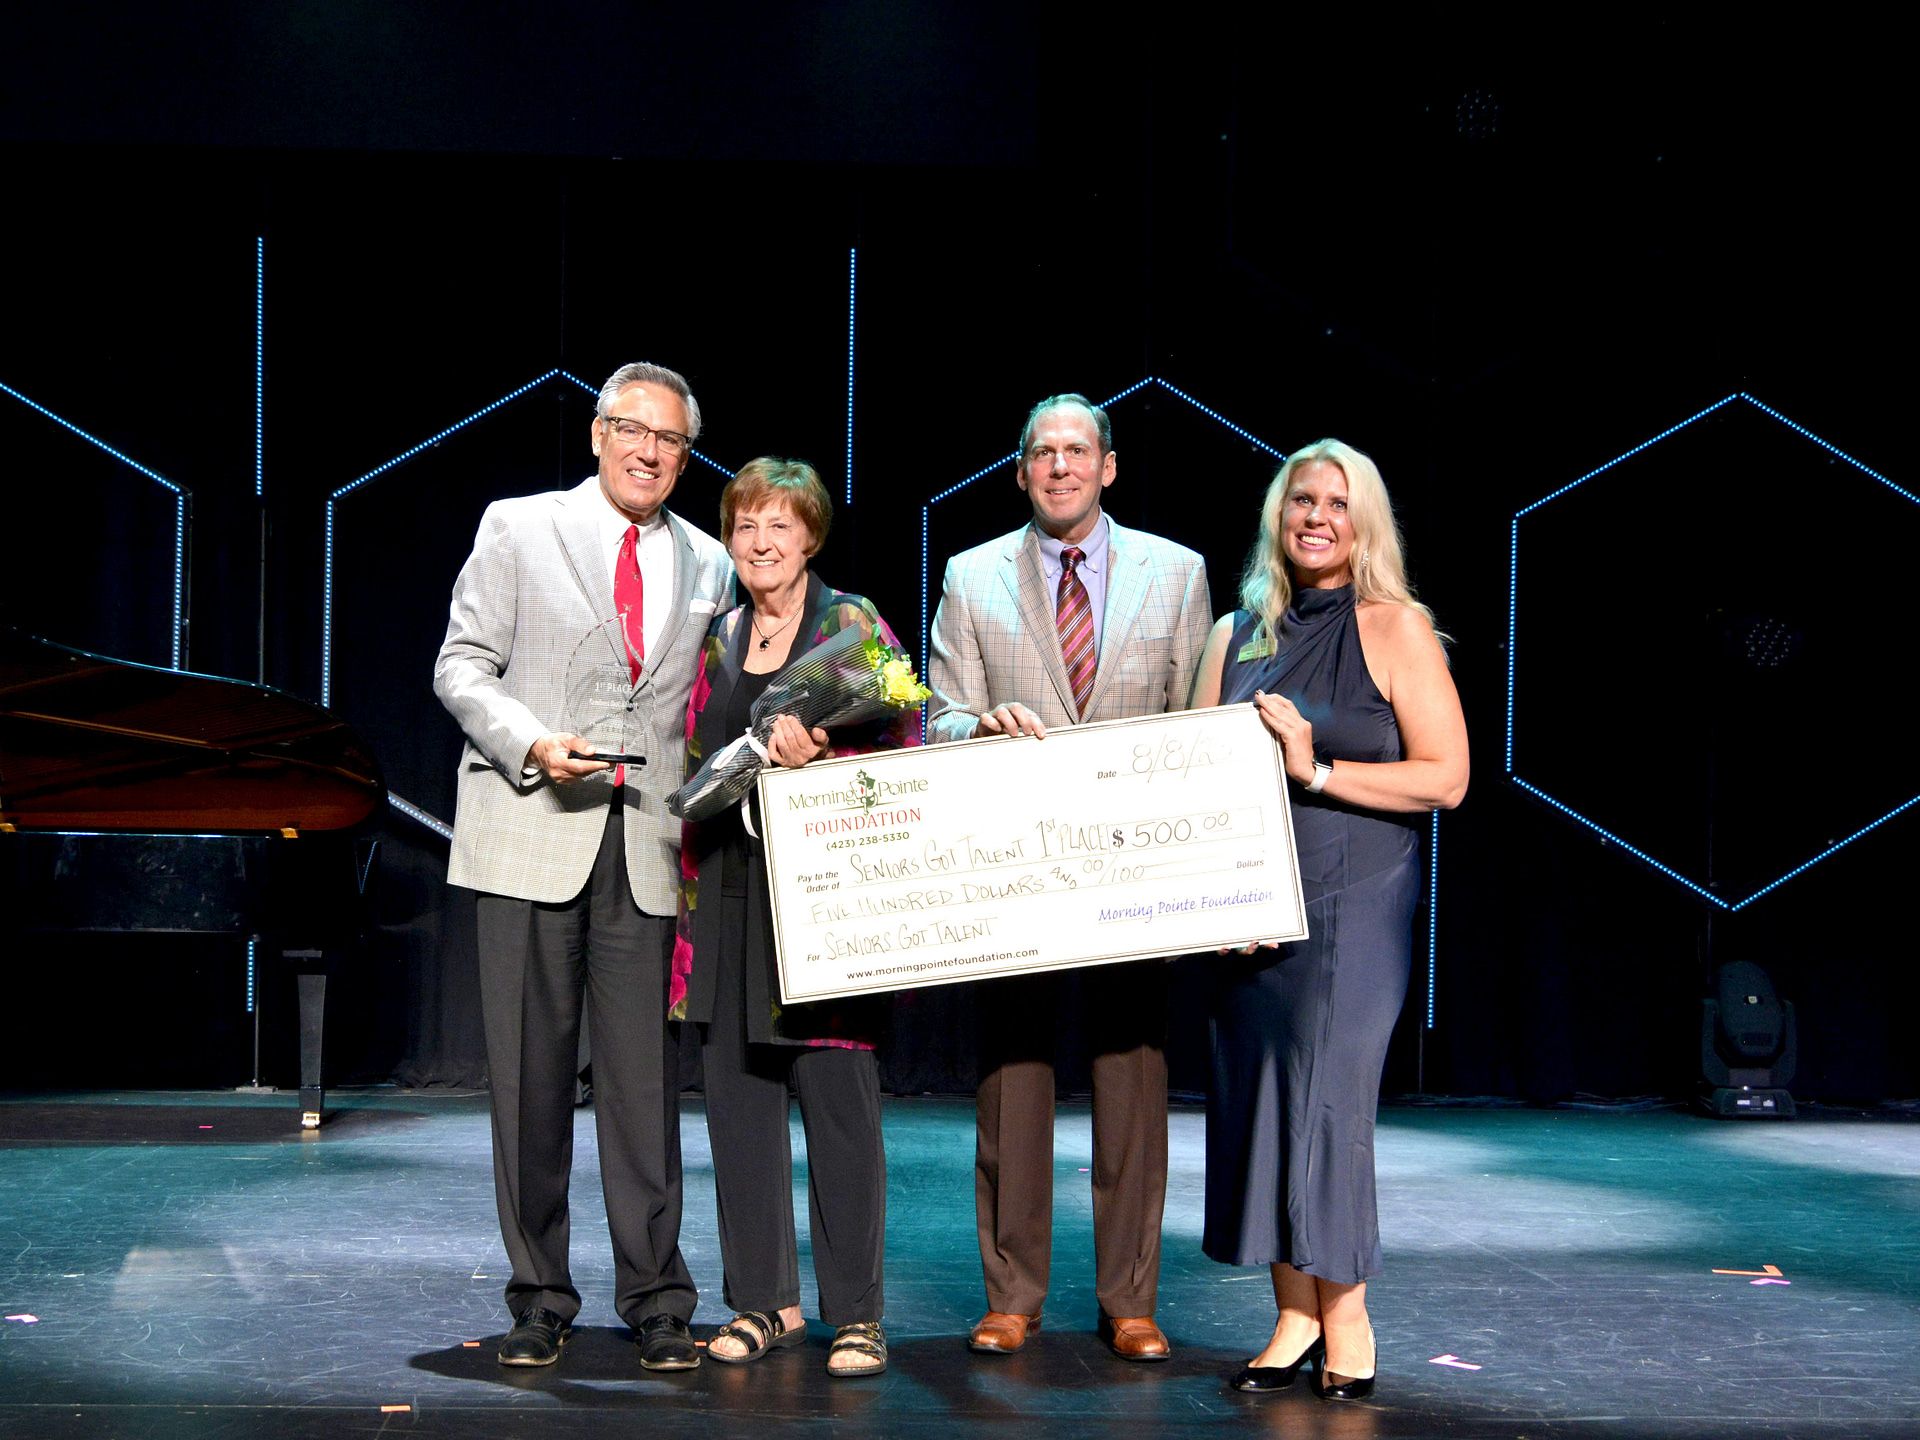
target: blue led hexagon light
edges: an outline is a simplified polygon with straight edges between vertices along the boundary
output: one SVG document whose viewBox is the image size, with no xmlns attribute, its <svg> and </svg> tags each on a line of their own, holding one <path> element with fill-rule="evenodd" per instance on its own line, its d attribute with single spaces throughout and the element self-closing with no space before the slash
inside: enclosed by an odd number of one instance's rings
<svg viewBox="0 0 1920 1440">
<path fill-rule="evenodd" d="M 1920 759 L 1885 745 L 1835 784 L 1820 784 L 1830 745 L 1867 714 L 1890 660 L 1910 644 L 1896 617 L 1906 614 L 1905 576 L 1876 560 L 1920 545 L 1920 497 L 1744 392 L 1728 396 L 1515 512 L 1511 520 L 1505 773 L 1517 788 L 1721 911 L 1739 911 L 1920 803 Z"/>
</svg>

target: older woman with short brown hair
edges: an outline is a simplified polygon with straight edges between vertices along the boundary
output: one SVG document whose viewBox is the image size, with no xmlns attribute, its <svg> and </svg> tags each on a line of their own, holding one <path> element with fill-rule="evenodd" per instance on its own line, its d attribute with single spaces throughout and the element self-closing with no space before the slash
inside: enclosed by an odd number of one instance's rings
<svg viewBox="0 0 1920 1440">
<path fill-rule="evenodd" d="M 749 831 L 737 810 L 684 827 L 680 927 L 671 1000 L 673 1018 L 700 1025 L 726 1303 L 739 1313 L 714 1336 L 705 1353 L 719 1363 L 744 1364 L 803 1341 L 788 1125 L 788 1083 L 796 1087 L 807 1141 L 810 1226 L 822 1321 L 837 1327 L 826 1368 L 837 1378 L 878 1374 L 886 1368 L 882 1281 L 886 1186 L 875 1047 L 892 997 L 783 1006 L 779 1000 L 767 875 L 758 819 Z M 849 626 L 898 644 L 870 600 L 826 587 L 808 568 L 828 534 L 832 502 L 816 471 L 803 462 L 762 457 L 744 467 L 722 493 L 721 538 L 728 546 L 747 601 L 713 620 L 688 709 L 687 774 L 747 728 L 753 703 L 794 661 Z M 920 744 L 919 717 L 911 708 L 890 720 L 824 732 L 782 715 L 767 743 L 772 762 L 793 768 L 818 758 Z"/>
</svg>

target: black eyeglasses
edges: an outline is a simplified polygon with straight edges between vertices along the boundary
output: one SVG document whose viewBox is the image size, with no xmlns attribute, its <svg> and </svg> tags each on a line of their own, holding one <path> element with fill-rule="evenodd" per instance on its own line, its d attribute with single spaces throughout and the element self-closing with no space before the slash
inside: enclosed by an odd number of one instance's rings
<svg viewBox="0 0 1920 1440">
<path fill-rule="evenodd" d="M 660 453 L 673 458 L 683 457 L 690 449 L 691 443 L 689 436 L 676 431 L 651 427 L 637 420 L 609 416 L 604 421 L 610 431 L 623 442 L 639 443 L 651 434 Z"/>
</svg>

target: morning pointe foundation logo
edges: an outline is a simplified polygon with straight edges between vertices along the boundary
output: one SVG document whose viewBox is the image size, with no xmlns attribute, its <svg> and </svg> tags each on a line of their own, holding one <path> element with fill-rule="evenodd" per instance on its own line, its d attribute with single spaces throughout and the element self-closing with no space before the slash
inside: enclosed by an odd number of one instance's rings
<svg viewBox="0 0 1920 1440">
<path fill-rule="evenodd" d="M 851 784 L 845 788 L 787 795 L 787 805 L 790 810 L 821 808 L 839 810 L 855 810 L 865 813 L 871 812 L 876 805 L 886 801 L 925 793 L 931 787 L 925 778 L 886 780 L 872 776 L 862 768 L 856 772 Z"/>
</svg>

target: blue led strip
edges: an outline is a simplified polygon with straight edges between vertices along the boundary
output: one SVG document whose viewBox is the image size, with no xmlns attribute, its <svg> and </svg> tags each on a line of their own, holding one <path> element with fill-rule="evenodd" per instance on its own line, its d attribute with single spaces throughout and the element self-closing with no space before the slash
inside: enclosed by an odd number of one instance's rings
<svg viewBox="0 0 1920 1440">
<path fill-rule="evenodd" d="M 1510 576 L 1508 616 L 1506 729 L 1505 744 L 1505 769 L 1510 775 L 1514 768 L 1515 653 L 1517 646 L 1517 578 L 1519 517 L 1515 516 L 1510 523 Z"/>
<path fill-rule="evenodd" d="M 1674 425 L 1609 461 L 1528 505 L 1516 513 L 1516 519 L 1537 509 L 1591 479 L 1609 470 L 1742 397 L 1736 393 L 1729 395 L 1682 421 Z"/>
<path fill-rule="evenodd" d="M 553 369 L 419 443 L 331 493 L 330 499 L 337 500 L 402 464 L 462 429 L 472 424 L 562 374 L 561 370 Z"/>
<path fill-rule="evenodd" d="M 389 791 L 388 799 L 391 806 L 405 816 L 444 839 L 452 841 L 454 832 L 450 825 Z"/>
<path fill-rule="evenodd" d="M 1632 855 L 1700 897 L 1724 909 L 1734 908 L 1730 903 L 1601 826 L 1544 791 L 1516 776 L 1508 776 L 1512 783 Z"/>
<path fill-rule="evenodd" d="M 185 495 L 185 488 L 143 465 L 97 437 L 85 431 L 1 381 L 0 392 L 4 392 L 78 437 L 104 451 L 126 465 L 160 484 L 177 495 Z"/>
<path fill-rule="evenodd" d="M 322 668 L 320 700 L 322 707 L 331 706 L 331 664 L 333 629 L 333 588 L 335 541 L 335 499 L 329 498 L 326 503 L 324 534 Z"/>
<path fill-rule="evenodd" d="M 1435 1027 L 1435 990 L 1437 971 L 1438 850 L 1440 816 L 1437 810 L 1432 813 L 1429 843 L 1429 930 L 1428 937 L 1426 1015 L 1425 1028 L 1432 1031 Z"/>
<path fill-rule="evenodd" d="M 930 670 L 930 623 L 929 619 L 930 563 L 929 530 L 930 503 L 922 505 L 921 524 L 922 563 L 922 581 L 920 643 L 920 677 L 925 682 Z M 921 739 L 925 744 L 927 729 L 927 707 L 923 704 L 921 708 Z"/>
<path fill-rule="evenodd" d="M 187 489 L 138 462 L 104 441 L 80 428 L 12 387 L 0 381 L 0 390 L 64 429 L 164 487 L 176 497 L 176 528 L 173 591 L 173 615 L 171 649 L 171 668 L 179 669 L 183 661 L 182 648 L 183 639 L 182 628 L 187 528 Z"/>
<path fill-rule="evenodd" d="M 255 984 L 257 939 L 250 937 L 247 942 L 247 954 L 245 1000 L 245 1013 L 253 1015 L 255 1008 Z"/>
<path fill-rule="evenodd" d="M 1106 409 L 1146 387 L 1157 383 L 1164 385 L 1164 381 L 1158 381 L 1155 377 L 1149 376 L 1125 388 L 1101 403 L 1100 408 Z M 1215 412 L 1207 411 L 1206 413 L 1212 414 Z"/>
<path fill-rule="evenodd" d="M 264 237 L 256 237 L 256 334 L 255 357 L 256 400 L 255 405 L 255 457 L 254 474 L 256 498 L 263 498 L 263 420 L 264 398 Z"/>
<path fill-rule="evenodd" d="M 1805 438 L 1911 501 L 1920 504 L 1920 495 L 1906 489 L 1842 451 L 1827 441 L 1746 393 L 1742 392 L 1738 397 Z"/>
<path fill-rule="evenodd" d="M 1164 380 L 1153 379 L 1140 383 L 1157 383 L 1168 391 L 1267 453 L 1282 460 L 1286 458 L 1285 453 L 1263 441 L 1253 434 Z M 1122 392 L 1122 397 L 1132 391 Z"/>
<path fill-rule="evenodd" d="M 1730 907 L 1737 911 L 1752 903 L 1817 864 L 1908 810 L 1920 804 L 1920 796 L 1916 796 L 1843 839 L 1835 843 Z"/>
<path fill-rule="evenodd" d="M 173 618 L 171 645 L 171 669 L 180 670 L 183 663 L 183 615 L 185 578 L 184 565 L 187 546 L 188 520 L 188 498 L 184 492 L 175 492 L 175 557 L 172 600 Z"/>
<path fill-rule="evenodd" d="M 846 503 L 851 507 L 853 495 L 853 445 L 856 299 L 857 293 L 857 248 L 850 248 L 848 279 L 847 408 L 846 435 Z"/>
<path fill-rule="evenodd" d="M 992 473 L 1003 466 L 1016 462 L 1019 457 L 1019 451 L 1005 455 L 944 490 L 929 498 L 927 505 L 938 503 L 978 480 Z"/>
</svg>

